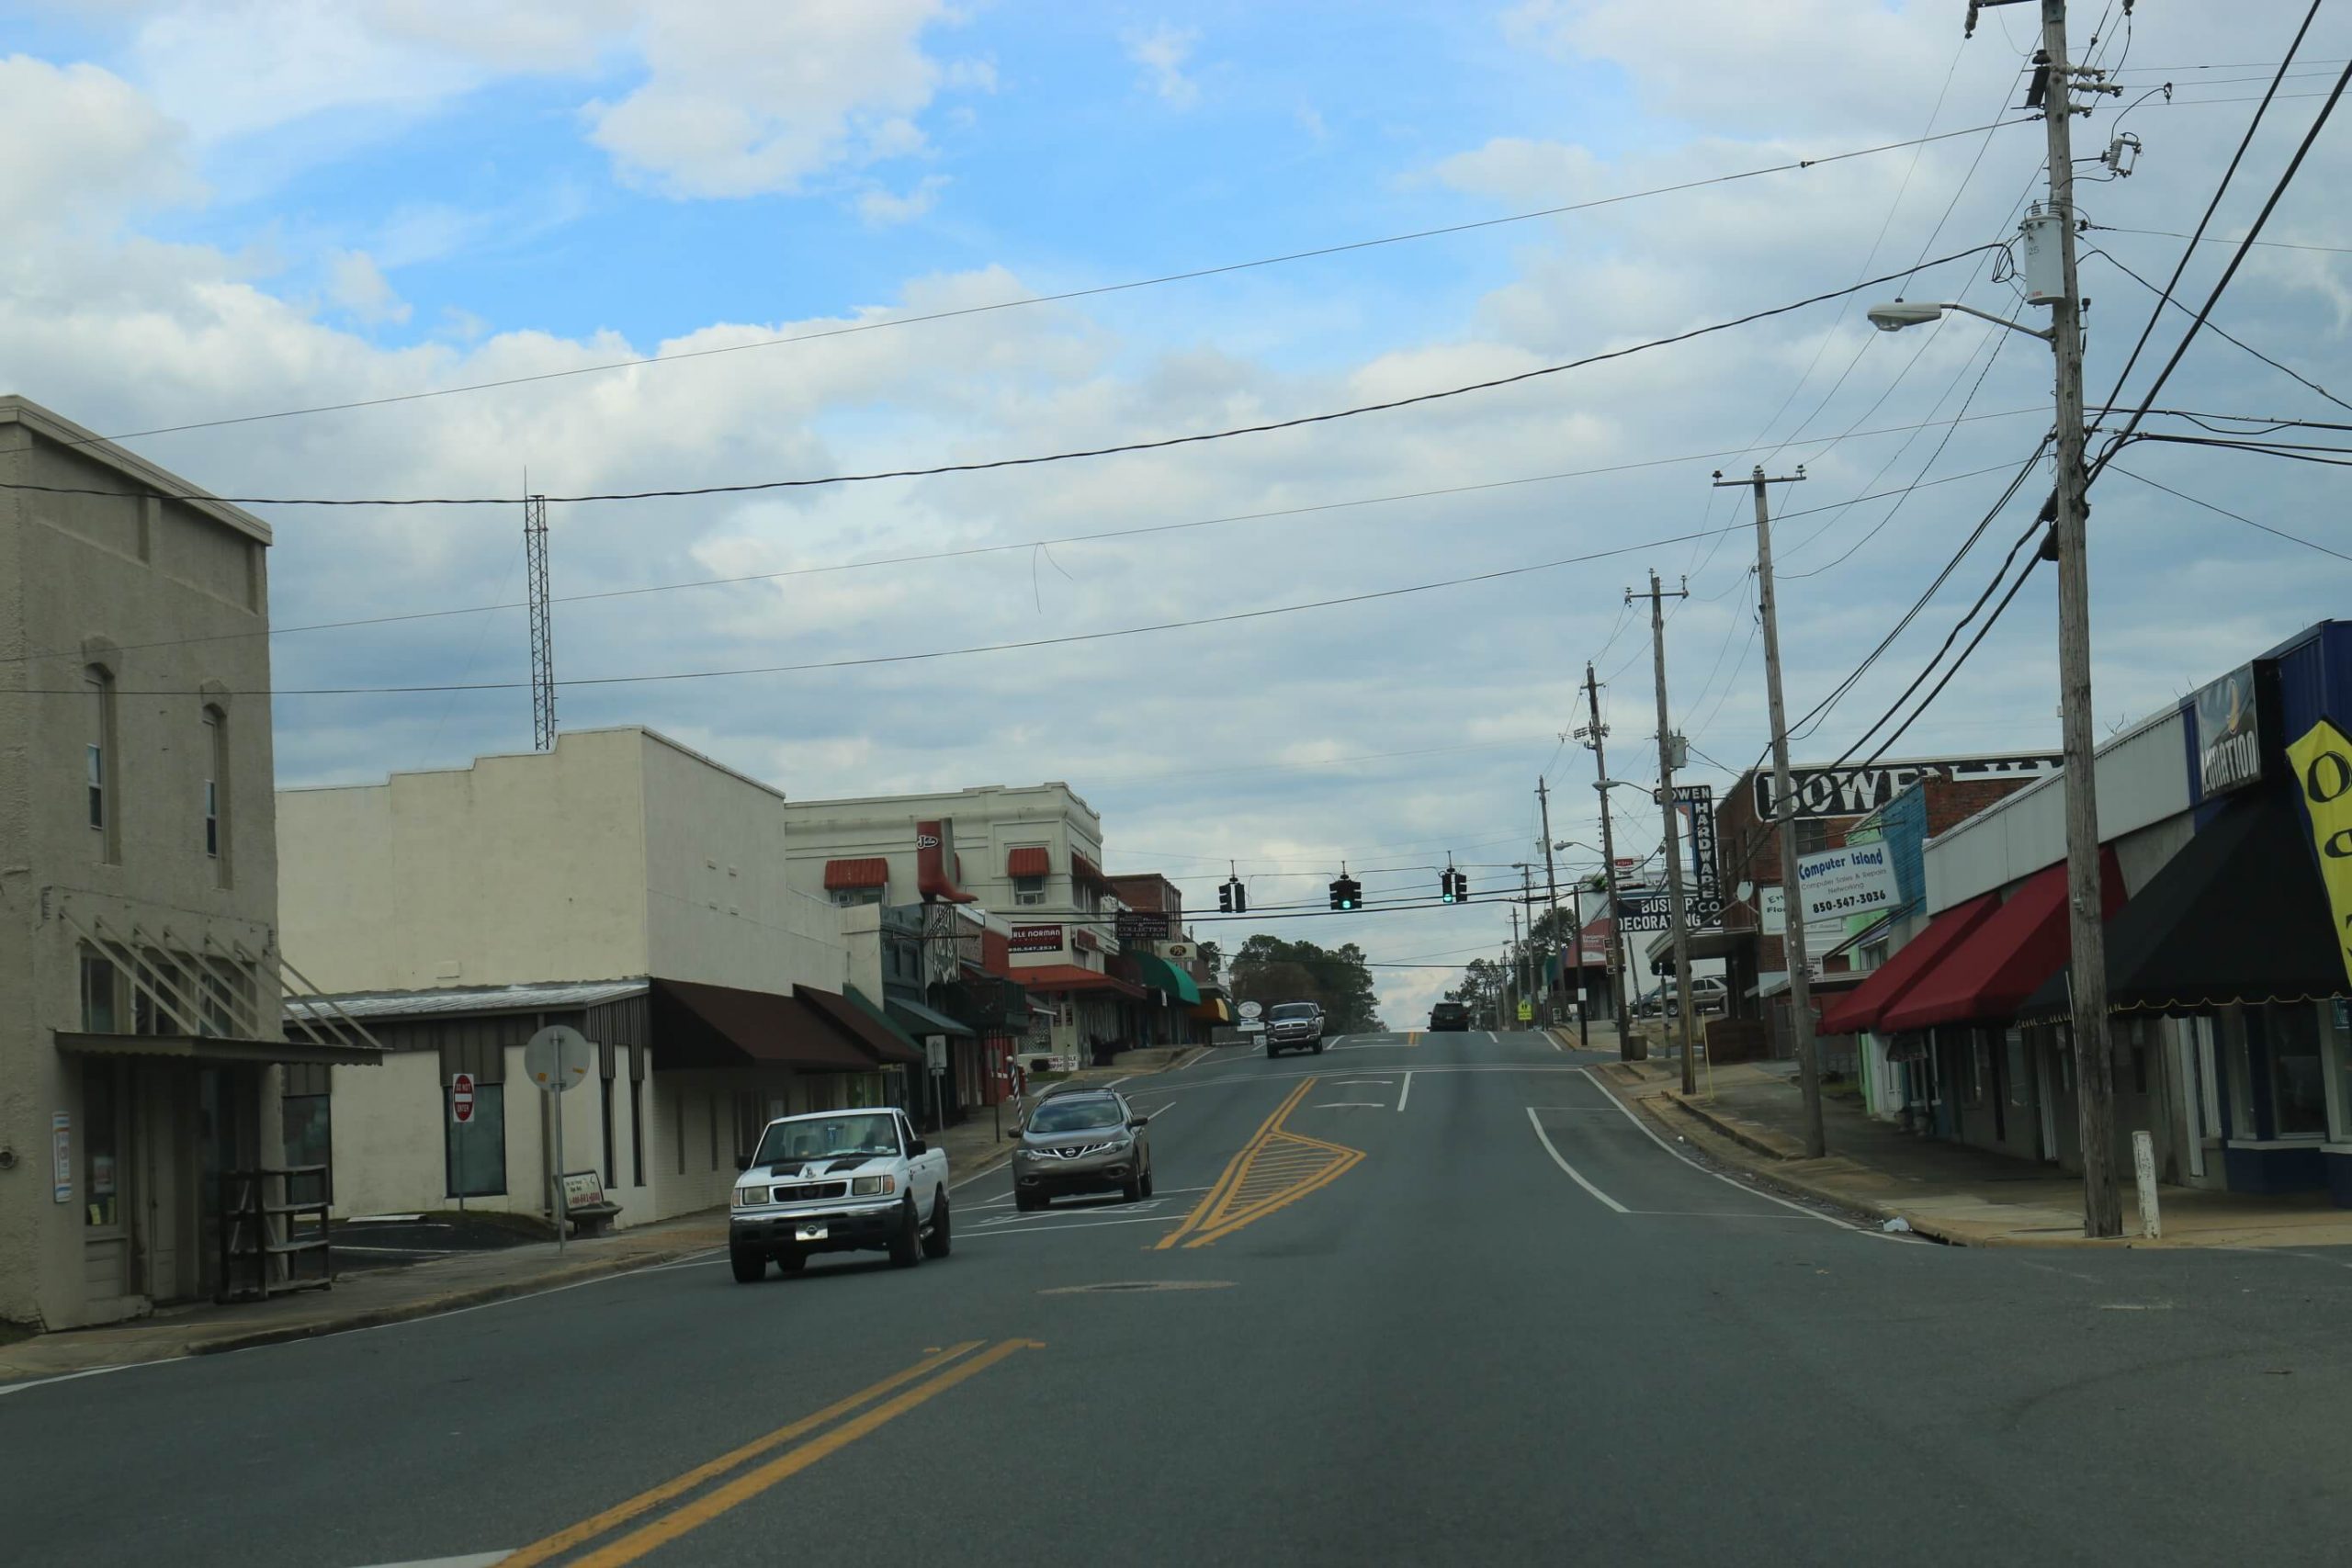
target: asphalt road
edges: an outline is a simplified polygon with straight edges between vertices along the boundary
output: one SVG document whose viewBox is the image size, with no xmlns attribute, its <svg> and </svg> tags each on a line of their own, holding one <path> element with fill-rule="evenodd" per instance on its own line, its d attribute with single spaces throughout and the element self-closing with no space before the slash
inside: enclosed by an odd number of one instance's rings
<svg viewBox="0 0 2352 1568">
<path fill-rule="evenodd" d="M 2341 1436 L 2352 1384 L 2340 1326 L 2352 1304 L 2352 1260 L 2326 1254 L 1967 1251 L 1880 1236 L 1686 1164 L 1542 1035 L 1347 1038 L 1323 1055 L 1211 1060 L 1127 1086 L 1153 1120 L 1159 1197 L 1142 1205 L 1075 1201 L 1021 1216 L 1000 1172 L 956 1192 L 955 1255 L 906 1272 L 854 1255 L 740 1287 L 718 1257 L 406 1325 L 28 1388 L 0 1401 L 0 1562 L 89 1564 L 678 1563 L 1628 1563 L 2342 1562 L 2352 1515 Z"/>
</svg>

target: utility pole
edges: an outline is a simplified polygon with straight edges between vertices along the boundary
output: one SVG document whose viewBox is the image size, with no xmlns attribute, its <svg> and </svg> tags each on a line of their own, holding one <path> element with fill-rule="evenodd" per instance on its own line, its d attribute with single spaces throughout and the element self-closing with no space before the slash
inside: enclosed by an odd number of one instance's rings
<svg viewBox="0 0 2352 1568">
<path fill-rule="evenodd" d="M 2048 75 L 2045 112 L 2051 205 L 2059 246 L 2062 294 L 2052 304 L 2051 329 L 2055 365 L 2056 446 L 2055 539 L 2058 558 L 2059 654 L 2073 988 L 2073 1041 L 2079 1086 L 2078 1109 L 2086 1236 L 2120 1236 L 2122 1229 L 2112 1149 L 2113 1105 L 2112 1063 L 2108 1046 L 2109 1006 L 2095 771 L 2087 581 L 2083 358 L 2076 257 L 2071 121 L 2074 112 L 2064 0 L 2041 0 Z"/>
<path fill-rule="evenodd" d="M 1511 934 L 1510 947 L 1507 954 L 1507 970 L 1515 983 L 1515 995 L 1507 999 L 1511 1003 L 1507 1009 L 1498 1009 L 1498 1030 L 1501 1031 L 1516 1021 L 1516 1001 L 1527 996 L 1523 965 L 1523 948 L 1519 932 L 1519 908 L 1514 905 L 1510 909 Z"/>
<path fill-rule="evenodd" d="M 1623 974 L 1622 917 L 1608 790 L 1599 789 L 1607 908 L 1611 928 L 1609 971 L 1622 1061 L 1641 1058 L 1632 1035 Z M 1605 758 L 1606 727 L 1601 723 L 1593 665 L 1588 662 L 1586 682 L 1589 718 L 1585 739 L 1595 754 L 1597 780 L 1608 780 Z"/>
<path fill-rule="evenodd" d="M 1783 942 L 1790 984 L 1792 1024 L 1803 1093 L 1805 1148 L 1808 1157 L 1821 1158 L 1826 1148 L 1804 905 L 1797 874 L 1792 790 L 1777 627 L 1777 605 L 1770 546 L 1768 487 L 1776 483 L 1802 482 L 1805 476 L 1801 465 L 1793 476 L 1769 478 L 1758 465 L 1747 480 L 1725 480 L 1717 472 L 1714 487 L 1751 485 L 1757 534 L 1758 594 L 1775 778 L 1773 818 L 1783 886 L 1784 927 Z"/>
<path fill-rule="evenodd" d="M 1522 907 L 1526 908 L 1527 938 L 1522 955 L 1522 995 L 1528 998 L 1532 1007 L 1540 973 L 1536 957 L 1535 919 L 1532 909 L 1532 863 L 1520 862 L 1517 868 L 1522 871 Z M 1548 986 L 1545 992 L 1548 1005 Z"/>
<path fill-rule="evenodd" d="M 1552 836 L 1548 818 L 1548 787 L 1545 780 L 1539 775 L 1538 794 L 1544 840 L 1547 889 L 1547 905 L 1552 924 L 1553 948 L 1555 956 L 1559 951 L 1559 939 L 1556 875 Z M 1581 1013 L 1581 969 L 1579 964 L 1577 974 L 1576 990 Z M 1580 954 L 1581 932 L 1579 928 L 1575 937 Z"/>
<path fill-rule="evenodd" d="M 1657 571 L 1649 573 L 1657 705 L 1659 772 L 1658 799 L 1663 818 L 1669 887 L 1669 907 L 1678 989 L 1677 1008 L 1681 1064 L 1681 1089 L 1686 1094 L 1696 1093 L 1689 933 L 1681 861 L 1679 815 L 1673 786 L 1673 738 L 1668 709 L 1668 694 L 1662 606 L 1665 597 L 1687 597 L 1687 590 L 1669 594 L 1662 590 Z M 1629 604 L 1636 595 L 1628 588 L 1625 600 Z"/>
</svg>

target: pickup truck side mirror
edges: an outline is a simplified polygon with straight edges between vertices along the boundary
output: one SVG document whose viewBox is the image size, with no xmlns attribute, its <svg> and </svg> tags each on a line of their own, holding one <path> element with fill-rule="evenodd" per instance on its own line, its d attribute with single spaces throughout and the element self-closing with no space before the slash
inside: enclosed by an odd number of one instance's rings
<svg viewBox="0 0 2352 1568">
<path fill-rule="evenodd" d="M 919 1137 L 912 1140 L 910 1146 L 910 1155 L 914 1156 L 921 1156 L 928 1152 L 928 1145 L 925 1140 Z"/>
</svg>

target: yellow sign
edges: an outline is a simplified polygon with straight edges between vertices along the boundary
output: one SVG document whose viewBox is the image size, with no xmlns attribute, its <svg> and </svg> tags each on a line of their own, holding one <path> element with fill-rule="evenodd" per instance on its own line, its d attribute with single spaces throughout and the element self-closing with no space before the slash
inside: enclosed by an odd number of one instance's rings
<svg viewBox="0 0 2352 1568">
<path fill-rule="evenodd" d="M 2352 946 L 2346 943 L 2343 933 L 2352 929 L 2352 741 L 2324 717 L 2287 749 L 2319 853 L 2321 869 L 2336 927 L 2336 943 L 2346 961 L 2347 981 L 2352 981 Z"/>
<path fill-rule="evenodd" d="M 1523 1023 L 1532 1021 L 1532 1002 L 1526 999 L 1521 999 L 1517 1006 L 1517 1013 L 1518 1021 Z"/>
</svg>

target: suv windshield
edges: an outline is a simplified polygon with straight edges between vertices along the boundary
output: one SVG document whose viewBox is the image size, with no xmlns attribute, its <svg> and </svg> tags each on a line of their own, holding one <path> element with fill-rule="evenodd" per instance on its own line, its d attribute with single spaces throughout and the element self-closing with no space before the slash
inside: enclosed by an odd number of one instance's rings
<svg viewBox="0 0 2352 1568">
<path fill-rule="evenodd" d="M 1027 1130 L 1036 1133 L 1062 1133 L 1112 1127 L 1124 1121 L 1116 1100 L 1089 1097 L 1084 1099 L 1051 1100 L 1038 1107 L 1030 1120 Z"/>
<path fill-rule="evenodd" d="M 864 1112 L 776 1122 L 767 1128 L 753 1156 L 753 1165 L 805 1160 L 893 1155 L 899 1152 L 894 1117 L 887 1112 Z"/>
<path fill-rule="evenodd" d="M 1277 1005 L 1271 1010 L 1268 1016 L 1272 1019 L 1312 1018 L 1317 1010 L 1313 1004 L 1293 1003 Z"/>
</svg>

